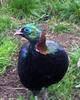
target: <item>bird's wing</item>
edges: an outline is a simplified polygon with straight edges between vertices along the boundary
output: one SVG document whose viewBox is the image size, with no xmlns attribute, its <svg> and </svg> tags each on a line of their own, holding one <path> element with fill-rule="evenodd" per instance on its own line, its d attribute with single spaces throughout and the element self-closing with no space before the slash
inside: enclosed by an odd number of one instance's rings
<svg viewBox="0 0 80 100">
<path fill-rule="evenodd" d="M 20 51 L 19 54 L 19 60 L 18 58 L 19 65 L 26 60 L 27 60 L 28 54 L 29 44 L 23 44 L 23 46 L 22 46 Z"/>
</svg>

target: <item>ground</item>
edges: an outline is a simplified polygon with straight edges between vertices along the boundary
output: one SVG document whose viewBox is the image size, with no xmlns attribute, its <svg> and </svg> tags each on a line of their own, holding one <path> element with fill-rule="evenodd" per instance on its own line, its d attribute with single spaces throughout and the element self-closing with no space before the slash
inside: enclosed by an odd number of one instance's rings
<svg viewBox="0 0 80 100">
<path fill-rule="evenodd" d="M 19 79 L 17 72 L 17 61 L 18 53 L 15 53 L 12 59 L 13 60 L 13 64 L 9 67 L 8 68 L 6 72 L 1 76 L 0 77 L 0 100 L 22 100 L 21 97 L 22 95 L 24 98 L 24 100 L 29 100 L 29 95 L 31 95 L 31 92 L 24 88 L 20 82 Z M 52 34 L 52 32 L 50 36 L 48 36 L 48 38 L 54 40 L 52 39 L 56 40 L 62 44 L 66 50 L 72 45 L 74 45 L 75 42 L 76 44 L 80 43 L 80 38 L 77 36 L 73 34 Z M 76 91 L 73 95 L 73 99 L 71 100 L 80 100 L 80 98 L 77 94 Z M 26 40 L 20 39 L 23 41 L 24 41 Z M 55 99 L 57 100 L 57 98 Z M 60 100 L 62 100 L 61 98 Z M 4 99 L 1 99 L 2 98 Z"/>
</svg>

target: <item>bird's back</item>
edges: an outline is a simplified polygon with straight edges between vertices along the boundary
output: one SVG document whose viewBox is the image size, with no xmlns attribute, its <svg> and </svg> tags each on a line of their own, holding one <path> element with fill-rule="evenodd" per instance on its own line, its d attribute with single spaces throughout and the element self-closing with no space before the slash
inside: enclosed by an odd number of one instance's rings
<svg viewBox="0 0 80 100">
<path fill-rule="evenodd" d="M 24 45 L 21 50 L 19 55 L 18 70 L 20 78 L 21 81 L 23 85 L 31 90 L 38 90 L 42 88 L 43 87 L 48 87 L 50 85 L 58 82 L 62 79 L 66 72 L 68 67 L 68 57 L 65 51 L 59 44 L 55 42 L 50 40 L 46 40 L 46 44 L 48 48 L 49 51 L 47 55 L 42 54 L 36 51 L 34 47 L 33 49 L 28 43 L 28 45 Z"/>
</svg>

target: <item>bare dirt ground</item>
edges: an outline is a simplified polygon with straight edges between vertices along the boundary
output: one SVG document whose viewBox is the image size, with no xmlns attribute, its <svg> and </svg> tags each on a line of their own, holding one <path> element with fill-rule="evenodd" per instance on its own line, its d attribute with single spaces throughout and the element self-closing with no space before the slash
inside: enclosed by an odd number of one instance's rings
<svg viewBox="0 0 80 100">
<path fill-rule="evenodd" d="M 18 99 L 20 97 L 18 96 L 23 96 L 24 98 L 24 100 L 30 100 L 29 98 L 30 92 L 31 91 L 29 91 L 23 87 L 19 80 L 19 78 L 17 72 L 17 61 L 18 53 L 14 54 L 12 58 L 13 62 L 13 63 L 7 70 L 4 74 L 5 75 L 0 76 L 0 100 L 20 100 Z M 76 44 L 80 45 L 80 38 L 77 36 L 69 34 L 50 34 L 52 35 L 48 36 L 48 38 L 53 40 L 53 39 L 58 41 L 59 42 L 67 49 L 69 48 L 76 43 Z M 80 100 L 80 98 L 77 93 L 76 91 L 75 93 L 74 93 L 72 98 L 74 98 L 71 100 Z M 19 99 L 21 100 L 23 99 Z M 62 100 L 61 98 L 60 100 Z"/>
</svg>

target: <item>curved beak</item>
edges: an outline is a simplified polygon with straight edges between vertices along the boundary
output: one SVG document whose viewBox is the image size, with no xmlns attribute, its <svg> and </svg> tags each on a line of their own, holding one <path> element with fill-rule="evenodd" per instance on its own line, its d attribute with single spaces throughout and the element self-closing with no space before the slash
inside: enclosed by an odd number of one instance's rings
<svg viewBox="0 0 80 100">
<path fill-rule="evenodd" d="M 15 35 L 20 35 L 24 33 L 21 32 L 21 28 L 17 30 L 16 31 L 14 34 Z"/>
</svg>

